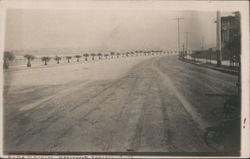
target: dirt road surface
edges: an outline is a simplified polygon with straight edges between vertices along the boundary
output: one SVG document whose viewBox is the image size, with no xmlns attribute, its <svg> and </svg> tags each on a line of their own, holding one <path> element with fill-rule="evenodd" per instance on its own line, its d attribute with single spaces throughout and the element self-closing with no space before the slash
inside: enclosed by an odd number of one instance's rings
<svg viewBox="0 0 250 159">
<path fill-rule="evenodd" d="M 237 94 L 235 84 L 237 77 L 197 66 L 177 60 L 177 56 L 161 56 L 163 57 L 144 58 L 140 57 L 132 62 L 121 59 L 107 61 L 100 65 L 96 62 L 92 64 L 69 65 L 63 69 L 59 67 L 51 68 L 39 68 L 32 71 L 22 70 L 9 72 L 5 72 L 4 113 L 4 148 L 5 152 L 58 151 L 68 152 L 81 151 L 94 151 L 123 152 L 130 148 L 136 152 L 213 152 L 203 141 L 204 128 L 216 122 L 209 112 L 214 108 L 222 105 L 227 99 L 227 94 Z"/>
</svg>

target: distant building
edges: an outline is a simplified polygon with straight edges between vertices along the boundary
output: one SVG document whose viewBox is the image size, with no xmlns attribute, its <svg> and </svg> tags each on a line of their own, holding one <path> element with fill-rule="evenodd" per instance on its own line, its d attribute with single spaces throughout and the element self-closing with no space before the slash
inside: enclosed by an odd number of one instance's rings
<svg viewBox="0 0 250 159">
<path fill-rule="evenodd" d="M 223 55 L 224 57 L 225 55 L 232 56 L 238 54 L 240 53 L 236 51 L 232 49 L 231 49 L 229 45 L 232 45 L 233 42 L 235 42 L 235 40 L 240 40 L 240 16 L 239 12 L 234 12 L 234 15 L 232 16 L 221 17 L 221 43 Z"/>
</svg>

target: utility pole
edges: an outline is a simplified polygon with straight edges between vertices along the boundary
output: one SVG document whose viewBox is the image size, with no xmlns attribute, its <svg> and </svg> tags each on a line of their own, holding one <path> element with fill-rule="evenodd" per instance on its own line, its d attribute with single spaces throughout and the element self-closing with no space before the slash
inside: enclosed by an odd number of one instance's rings
<svg viewBox="0 0 250 159">
<path fill-rule="evenodd" d="M 217 65 L 220 66 L 222 61 L 222 57 L 221 46 L 221 18 L 220 11 L 217 11 L 216 14 L 217 19 L 216 20 L 216 31 L 217 39 L 216 37 L 217 43 Z"/>
<path fill-rule="evenodd" d="M 178 30 L 178 48 L 179 58 L 181 58 L 180 49 L 180 23 L 179 25 L 180 20 L 183 20 L 185 18 L 181 18 L 179 17 L 173 20 L 177 20 Z"/>
</svg>

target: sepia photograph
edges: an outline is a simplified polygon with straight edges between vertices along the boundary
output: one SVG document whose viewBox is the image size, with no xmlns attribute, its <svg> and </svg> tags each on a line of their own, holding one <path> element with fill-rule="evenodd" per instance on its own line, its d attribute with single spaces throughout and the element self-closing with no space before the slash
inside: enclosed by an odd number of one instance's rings
<svg viewBox="0 0 250 159">
<path fill-rule="evenodd" d="M 162 156 L 238 157 L 242 156 L 243 148 L 248 148 L 248 138 L 243 139 L 243 133 L 248 135 L 249 123 L 248 92 L 244 93 L 243 88 L 249 90 L 249 72 L 248 63 L 249 52 L 243 51 L 243 47 L 249 47 L 248 35 L 242 35 L 243 22 L 242 17 L 246 17 L 249 25 L 249 18 L 245 11 L 238 8 L 222 9 L 215 7 L 223 6 L 226 2 L 221 5 L 209 2 L 203 4 L 208 8 L 201 8 L 197 5 L 181 9 L 177 7 L 179 3 L 191 5 L 185 2 L 168 2 L 126 1 L 122 2 L 96 1 L 82 3 L 77 1 L 70 4 L 57 2 L 51 5 L 29 1 L 31 3 L 22 3 L 21 7 L 9 7 L 6 1 L 4 12 L 4 28 L 2 36 L 3 44 L 1 57 L 2 83 L 2 154 L 7 156 L 24 155 L 98 155 L 151 156 Z M 248 1 L 239 3 L 239 6 L 249 6 Z"/>
</svg>

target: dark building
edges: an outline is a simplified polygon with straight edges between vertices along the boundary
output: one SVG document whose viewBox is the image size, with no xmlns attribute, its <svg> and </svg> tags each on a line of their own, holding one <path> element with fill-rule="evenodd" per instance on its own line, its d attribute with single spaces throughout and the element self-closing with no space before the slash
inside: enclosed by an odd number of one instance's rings
<svg viewBox="0 0 250 159">
<path fill-rule="evenodd" d="M 222 50 L 224 58 L 229 59 L 234 56 L 238 56 L 240 53 L 240 16 L 239 12 L 234 12 L 234 15 L 232 16 L 221 17 L 221 40 Z"/>
</svg>

